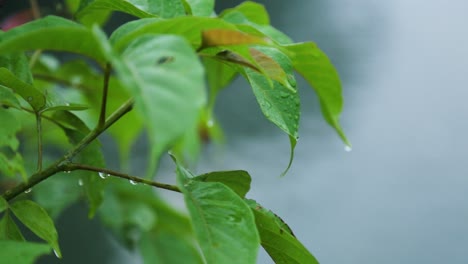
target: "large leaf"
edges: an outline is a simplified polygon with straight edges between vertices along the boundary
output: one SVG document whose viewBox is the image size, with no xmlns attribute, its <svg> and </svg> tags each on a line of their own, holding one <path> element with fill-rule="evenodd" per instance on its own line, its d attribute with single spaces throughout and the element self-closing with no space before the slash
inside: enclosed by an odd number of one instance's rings
<svg viewBox="0 0 468 264">
<path fill-rule="evenodd" d="M 9 210 L 6 213 L 0 221 L 0 240 L 8 240 L 23 241 L 25 240 L 14 220 L 11 218 Z"/>
<path fill-rule="evenodd" d="M 241 197 L 243 198 L 250 189 L 251 179 L 250 175 L 245 171 L 238 170 L 234 171 L 222 171 L 212 172 L 200 175 L 192 179 L 197 181 L 206 182 L 218 182 L 222 183 L 230 188 Z"/>
<path fill-rule="evenodd" d="M 274 261 L 276 264 L 300 264 L 304 263 L 313 264 L 318 264 L 318 262 L 315 258 L 294 236 L 289 228 L 280 218 L 270 211 L 264 208 L 253 200 L 246 200 L 254 213 L 257 226 L 261 239 L 261 244 Z"/>
<path fill-rule="evenodd" d="M 93 217 L 95 215 L 96 211 L 102 202 L 103 196 L 104 181 L 99 177 L 97 173 L 88 171 L 79 171 L 75 173 L 83 182 L 83 189 L 88 200 L 90 209 L 89 210 L 89 217 Z M 70 142 L 74 145 L 78 144 L 90 131 L 88 127 L 77 116 L 70 112 L 66 111 L 55 111 L 52 116 L 53 119 L 57 121 L 64 131 Z M 96 140 L 92 142 L 81 151 L 75 159 L 77 163 L 85 164 L 97 167 L 104 167 L 105 164 L 99 141 Z"/>
<path fill-rule="evenodd" d="M 204 76 L 204 69 L 196 54 L 189 44 L 181 37 L 169 35 L 144 35 L 134 40 L 123 53 L 121 58 L 115 57 L 113 64 L 120 80 L 125 84 L 130 93 L 134 96 L 137 110 L 147 126 L 149 138 L 151 143 L 149 173 L 153 172 L 162 153 L 169 148 L 172 143 L 183 135 L 185 130 L 193 126 L 197 120 L 198 114 L 206 100 L 206 96 Z"/>
<path fill-rule="evenodd" d="M 164 18 L 169 18 L 185 15 L 185 10 L 180 0 L 149 0 L 145 1 L 133 0 L 118 1 L 114 0 L 86 0 L 81 3 L 80 8 L 76 15 L 79 18 L 83 17 L 90 13 L 100 10 L 119 11 L 141 18 L 160 16 Z"/>
<path fill-rule="evenodd" d="M 7 240 L 0 240 L 0 249 L 1 263 L 29 264 L 33 264 L 38 257 L 42 255 L 49 254 L 51 250 L 50 246 L 45 244 L 28 242 L 23 242 Z"/>
<path fill-rule="evenodd" d="M 225 264 L 234 263 L 255 263 L 256 261 L 259 243 L 259 237 L 254 223 L 255 221 L 251 212 L 245 202 L 233 191 L 223 184 L 218 182 L 202 182 L 192 179 L 192 174 L 178 164 L 177 169 L 178 186 L 183 192 L 186 204 L 191 217 L 195 233 L 207 263 L 221 263 Z"/>
<path fill-rule="evenodd" d="M 93 58 L 101 63 L 105 62 L 104 56 L 99 43 L 95 38 L 91 31 L 87 28 L 70 20 L 54 16 L 47 16 L 47 17 L 30 22 L 8 31 L 0 35 L 0 53 L 3 54 L 17 51 L 21 51 L 39 49 L 61 51 L 66 51 L 81 54 Z"/>
<path fill-rule="evenodd" d="M 342 110 L 343 103 L 341 83 L 337 71 L 325 53 L 320 50 L 315 44 L 311 42 L 299 43 L 285 46 L 291 53 L 292 60 L 294 67 L 306 80 L 314 89 L 319 98 L 323 116 L 325 119 L 337 132 L 346 145 L 350 146 L 350 143 L 347 139 L 339 123 L 339 117 Z"/>
<path fill-rule="evenodd" d="M 19 220 L 33 232 L 38 236 L 48 242 L 54 250 L 57 256 L 61 258 L 61 253 L 58 242 L 58 235 L 52 220 L 44 209 L 34 202 L 30 200 L 21 200 L 23 201 L 18 201 L 10 205 L 11 210 Z"/>
<path fill-rule="evenodd" d="M 147 34 L 170 34 L 179 35 L 185 38 L 193 47 L 198 48 L 202 42 L 202 32 L 211 29 L 227 29 L 236 30 L 235 26 L 223 20 L 217 18 L 197 17 L 187 16 L 189 17 L 178 17 L 170 20 L 152 19 L 145 19 L 125 24 L 118 29 L 111 35 L 110 40 L 114 45 L 117 50 L 123 50 L 128 44 L 139 36 Z"/>
<path fill-rule="evenodd" d="M 215 4 L 215 0 L 182 0 L 185 2 L 190 6 L 191 14 L 194 16 L 209 16 L 213 14 L 214 10 L 213 11 Z"/>
<path fill-rule="evenodd" d="M 286 80 L 288 87 L 281 85 L 278 81 L 274 81 L 272 87 L 266 77 L 246 67 L 245 72 L 262 111 L 266 118 L 272 122 L 289 135 L 290 143 L 290 159 L 287 168 L 282 174 L 283 175 L 288 171 L 292 163 L 294 155 L 294 149 L 297 143 L 300 114 L 300 100 L 296 88 L 296 84 L 292 67 L 291 62 L 287 56 L 275 48 L 263 47 L 257 47 L 257 49 L 267 55 L 280 65 L 285 74 Z"/>
</svg>

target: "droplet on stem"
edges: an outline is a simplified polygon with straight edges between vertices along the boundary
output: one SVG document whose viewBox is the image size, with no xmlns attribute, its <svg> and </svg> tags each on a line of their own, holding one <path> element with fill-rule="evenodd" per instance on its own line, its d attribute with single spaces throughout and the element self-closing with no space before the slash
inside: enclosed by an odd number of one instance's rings
<svg viewBox="0 0 468 264">
<path fill-rule="evenodd" d="M 137 182 L 133 180 L 129 180 L 130 184 L 135 185 L 137 185 Z"/>
<path fill-rule="evenodd" d="M 106 178 L 108 175 L 103 172 L 98 172 L 99 177 L 103 179 L 107 179 Z"/>
<path fill-rule="evenodd" d="M 33 190 L 30 188 L 24 191 L 25 194 L 26 192 L 26 194 L 31 192 Z"/>
<path fill-rule="evenodd" d="M 349 146 L 347 144 L 344 148 L 345 151 L 347 152 L 351 152 L 352 150 L 353 149 Z"/>
</svg>

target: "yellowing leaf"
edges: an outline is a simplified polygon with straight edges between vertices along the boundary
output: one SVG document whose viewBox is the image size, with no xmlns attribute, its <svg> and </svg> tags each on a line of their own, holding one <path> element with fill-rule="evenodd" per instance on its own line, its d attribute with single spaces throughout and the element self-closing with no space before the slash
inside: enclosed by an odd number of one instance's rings
<svg viewBox="0 0 468 264">
<path fill-rule="evenodd" d="M 207 47 L 220 46 L 236 45 L 249 44 L 266 44 L 270 41 L 266 38 L 256 36 L 244 33 L 239 31 L 226 29 L 213 29 L 211 30 L 207 30 L 202 32 L 202 46 L 199 48 L 202 49 Z"/>
</svg>

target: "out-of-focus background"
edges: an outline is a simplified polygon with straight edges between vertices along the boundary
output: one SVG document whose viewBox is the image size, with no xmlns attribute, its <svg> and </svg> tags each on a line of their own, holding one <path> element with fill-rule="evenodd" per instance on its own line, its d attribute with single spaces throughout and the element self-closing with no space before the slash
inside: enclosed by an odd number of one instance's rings
<svg viewBox="0 0 468 264">
<path fill-rule="evenodd" d="M 303 81 L 299 82 L 302 106 L 300 137 L 293 166 L 286 177 L 278 177 L 287 164 L 289 152 L 288 137 L 264 119 L 246 82 L 240 79 L 222 93 L 217 106 L 218 118 L 226 131 L 227 145 L 222 149 L 208 150 L 197 168 L 198 172 L 233 169 L 247 169 L 254 178 L 249 197 L 259 201 L 282 217 L 292 228 L 300 240 L 311 250 L 321 263 L 394 264 L 435 263 L 468 264 L 468 165 L 468 105 L 466 101 L 468 97 L 468 2 L 464 0 L 434 1 L 312 0 L 262 1 L 271 14 L 272 24 L 288 34 L 296 41 L 313 40 L 327 53 L 338 69 L 343 81 L 345 104 L 341 122 L 353 145 L 352 152 L 345 152 L 343 144 L 321 117 L 317 98 Z M 62 263 L 141 263 L 136 254 L 122 249 L 96 220 L 88 221 L 83 206 L 74 206 L 59 219 L 59 231 L 65 257 Z M 224 0 L 217 3 L 218 10 L 236 5 L 241 2 Z M 173 165 L 164 162 L 161 174 L 172 176 Z M 266 253 L 261 253 L 258 263 L 272 263 Z M 145 158 L 136 156 L 136 163 L 141 162 Z"/>
</svg>

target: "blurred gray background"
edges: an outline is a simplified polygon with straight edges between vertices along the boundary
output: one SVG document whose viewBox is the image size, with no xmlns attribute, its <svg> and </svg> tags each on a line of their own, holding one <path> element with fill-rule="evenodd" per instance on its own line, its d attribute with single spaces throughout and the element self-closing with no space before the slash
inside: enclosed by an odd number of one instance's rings
<svg viewBox="0 0 468 264">
<path fill-rule="evenodd" d="M 345 152 L 343 144 L 321 117 L 317 98 L 303 81 L 299 82 L 303 112 L 295 162 L 285 178 L 278 177 L 287 164 L 289 152 L 288 137 L 263 118 L 252 93 L 244 80 L 239 79 L 228 89 L 222 92 L 217 106 L 219 119 L 226 131 L 227 145 L 221 149 L 209 149 L 197 168 L 198 172 L 233 169 L 246 169 L 253 175 L 252 190 L 249 195 L 281 216 L 291 227 L 300 240 L 311 250 L 321 263 L 394 264 L 434 263 L 468 264 L 468 165 L 468 144 L 466 140 L 468 129 L 468 48 L 468 2 L 464 0 L 441 1 L 406 0 L 384 1 L 360 0 L 291 0 L 287 1 L 263 1 L 271 14 L 272 24 L 287 33 L 296 41 L 313 40 L 326 52 L 339 70 L 343 82 L 345 102 L 341 123 L 353 144 L 353 152 Z M 96 221 L 87 221 L 85 209 L 76 205 L 59 219 L 59 231 L 65 257 L 63 263 L 141 263 L 135 253 L 122 250 Z M 216 5 L 219 10 L 242 2 L 223 0 Z M 173 165 L 164 162 L 161 174 L 172 176 Z M 273 263 L 263 252 L 259 257 L 259 263 Z M 164 194 L 171 199 L 177 199 L 171 194 Z"/>
</svg>

